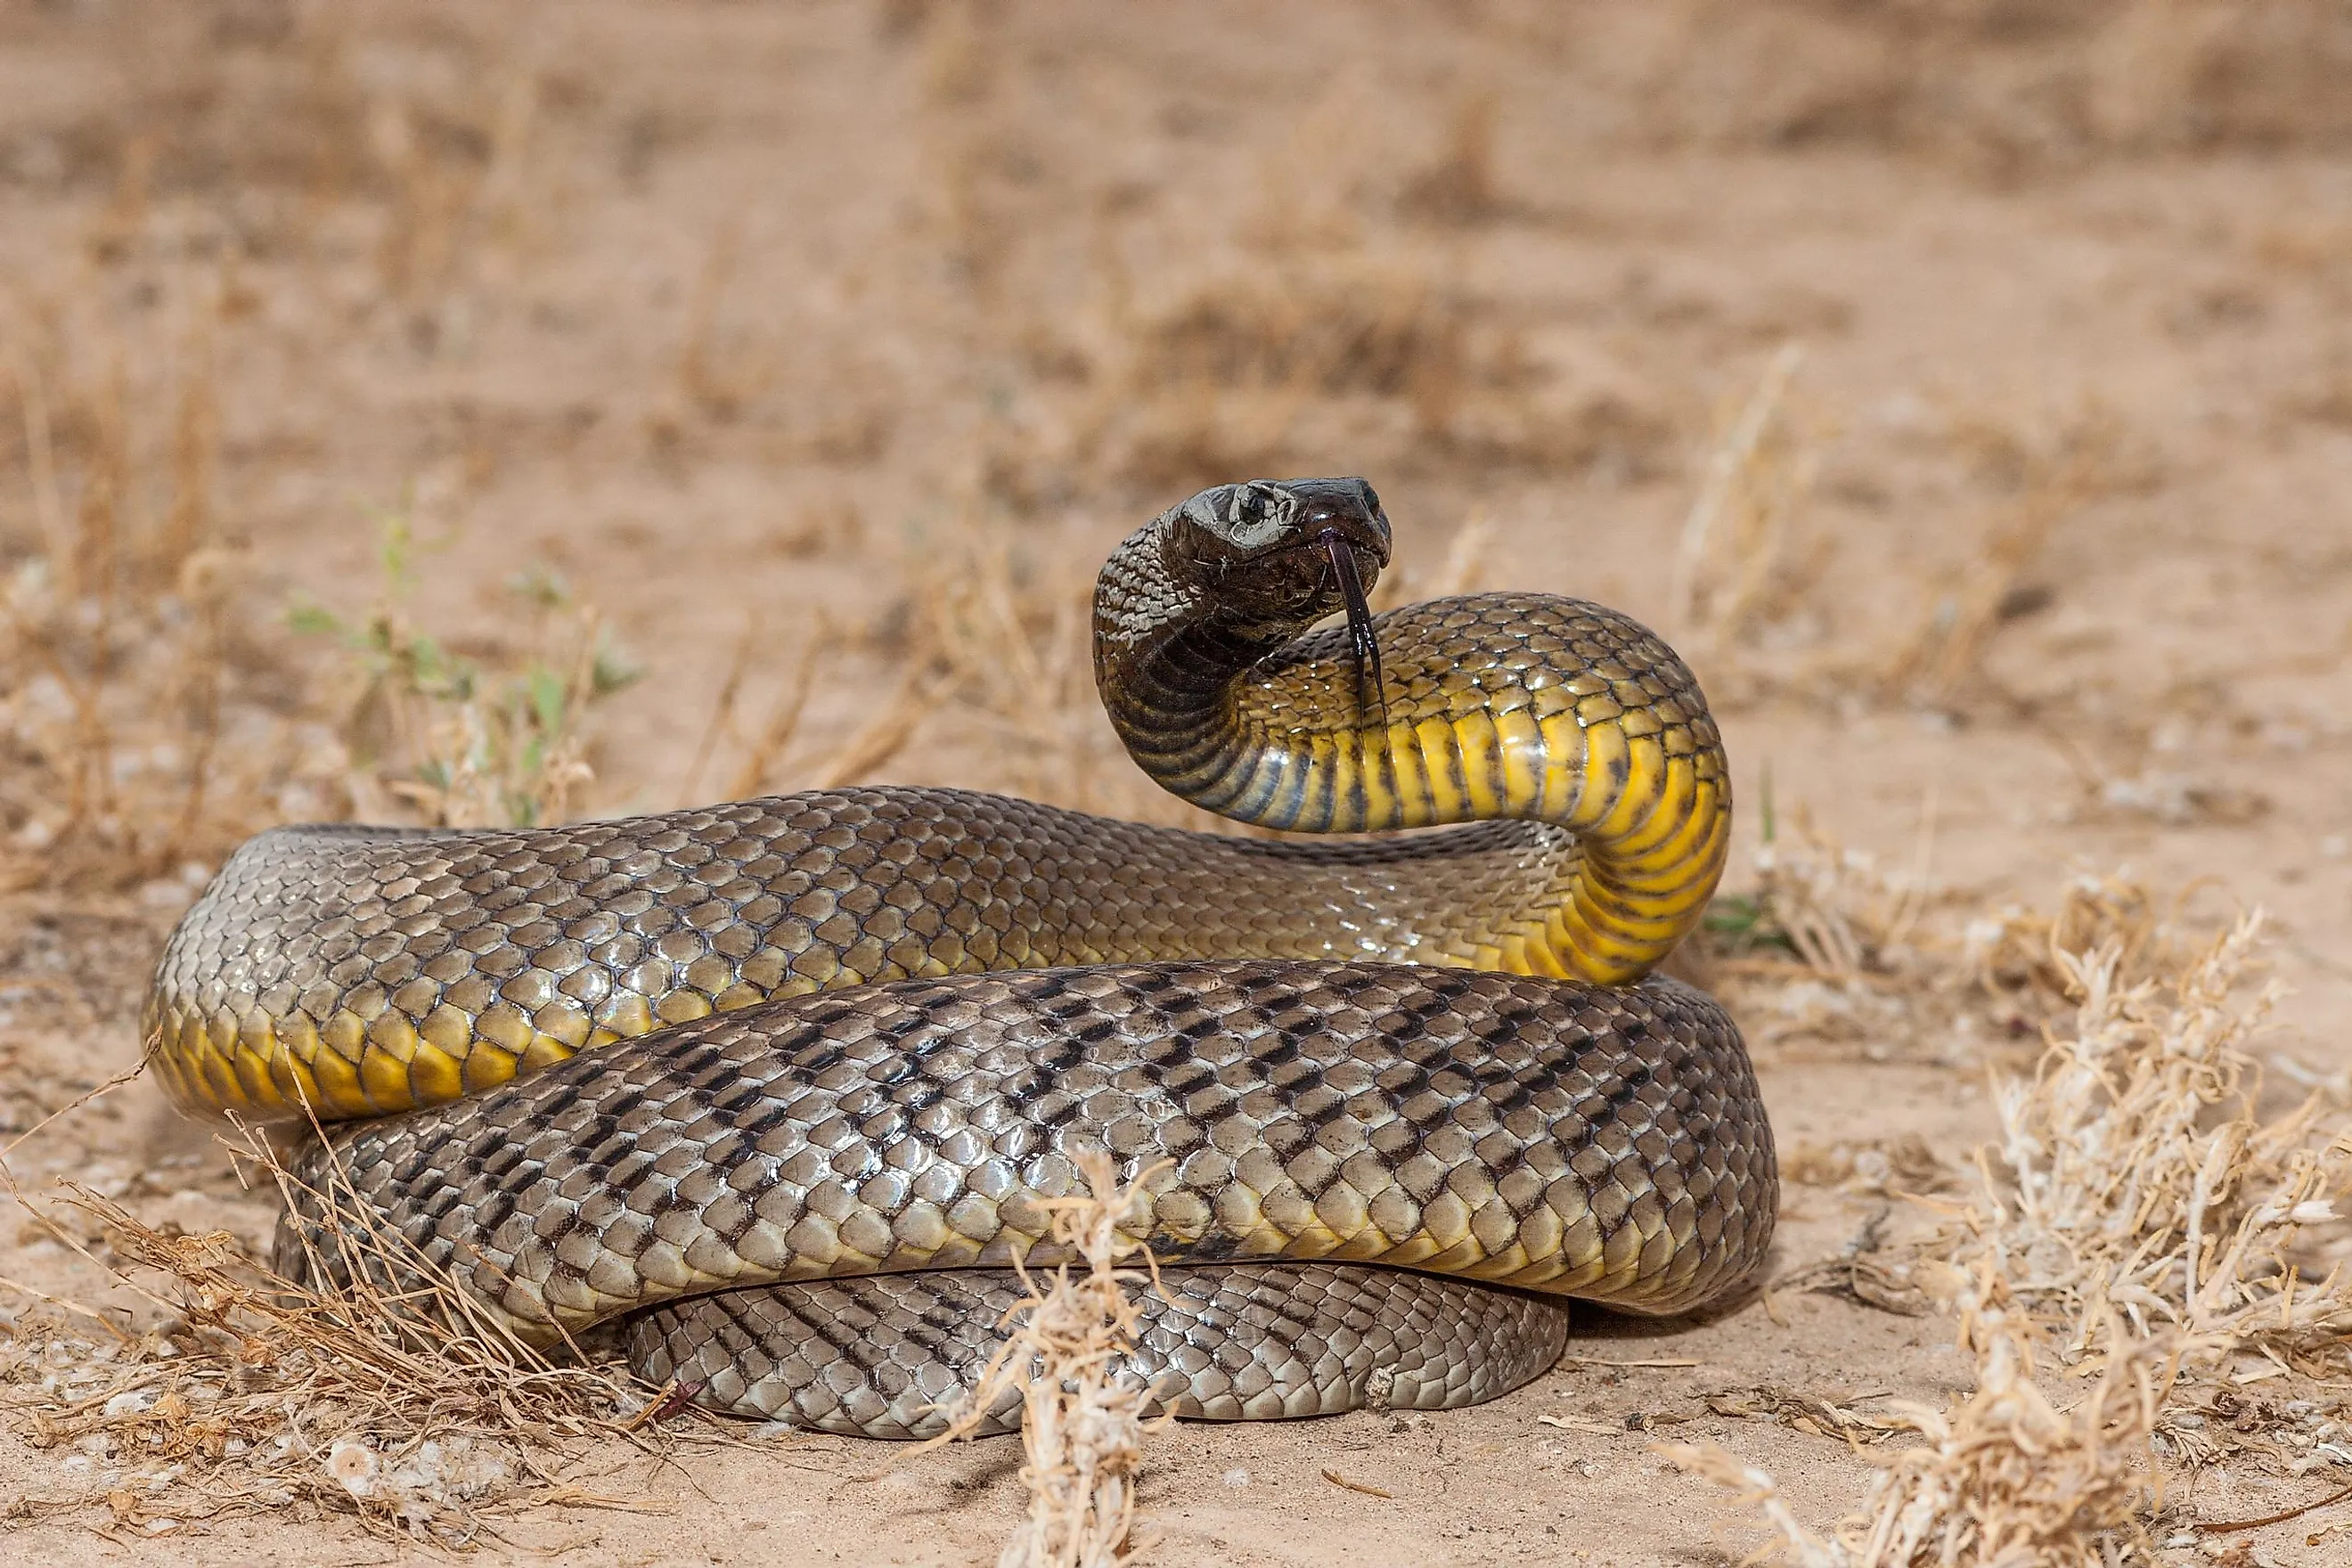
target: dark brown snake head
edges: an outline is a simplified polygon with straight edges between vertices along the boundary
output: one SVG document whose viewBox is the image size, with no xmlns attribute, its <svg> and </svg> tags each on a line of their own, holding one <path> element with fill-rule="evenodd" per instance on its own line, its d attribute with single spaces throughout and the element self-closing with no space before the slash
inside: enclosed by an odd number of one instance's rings
<svg viewBox="0 0 2352 1568">
<path fill-rule="evenodd" d="M 1162 517 L 1164 559 L 1171 575 L 1188 582 L 1223 621 L 1254 636 L 1279 641 L 1337 612 L 1346 613 L 1353 654 L 1369 703 L 1377 706 L 1381 685 L 1379 653 L 1367 596 L 1390 558 L 1392 535 L 1377 494 L 1360 477 L 1276 480 L 1255 479 L 1204 489 Z"/>
<path fill-rule="evenodd" d="M 1279 480 L 1255 479 L 1204 489 L 1163 516 L 1165 558 L 1172 574 L 1189 580 L 1236 620 L 1302 626 L 1349 606 L 1344 577 L 1355 577 L 1360 596 L 1369 590 L 1390 558 L 1391 529 L 1369 482 L 1353 477 Z"/>
</svg>

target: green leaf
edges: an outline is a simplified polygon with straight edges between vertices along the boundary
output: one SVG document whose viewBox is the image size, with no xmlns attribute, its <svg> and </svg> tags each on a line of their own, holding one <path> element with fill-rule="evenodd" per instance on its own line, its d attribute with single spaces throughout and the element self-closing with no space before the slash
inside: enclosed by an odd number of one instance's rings
<svg viewBox="0 0 2352 1568">
<path fill-rule="evenodd" d="M 529 675 L 529 688 L 532 710 L 540 731 L 551 735 L 562 732 L 565 722 L 566 695 L 563 682 L 548 668 L 542 665 L 533 667 Z"/>
<path fill-rule="evenodd" d="M 311 602 L 296 602 L 285 611 L 285 624 L 294 632 L 303 635 L 341 635 L 346 630 L 341 620 L 323 606 Z"/>
</svg>

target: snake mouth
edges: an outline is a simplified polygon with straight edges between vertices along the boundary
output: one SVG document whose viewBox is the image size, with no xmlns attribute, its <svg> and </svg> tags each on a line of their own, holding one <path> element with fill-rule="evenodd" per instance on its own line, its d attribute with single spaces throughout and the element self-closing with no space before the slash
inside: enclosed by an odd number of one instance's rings
<svg viewBox="0 0 2352 1568">
<path fill-rule="evenodd" d="M 1285 480 L 1254 480 L 1204 490 L 1165 516 L 1162 561 L 1197 589 L 1215 614 L 1242 635 L 1273 646 L 1304 631 L 1336 610 L 1344 613 L 1360 716 L 1377 716 L 1385 733 L 1384 674 L 1369 592 L 1390 560 L 1392 533 L 1376 492 L 1360 477 Z"/>
</svg>

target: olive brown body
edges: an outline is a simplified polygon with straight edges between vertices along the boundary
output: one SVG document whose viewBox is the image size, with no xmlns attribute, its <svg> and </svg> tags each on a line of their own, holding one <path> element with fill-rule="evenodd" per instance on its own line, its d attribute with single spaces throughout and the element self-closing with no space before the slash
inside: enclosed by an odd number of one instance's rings
<svg viewBox="0 0 2352 1568">
<path fill-rule="evenodd" d="M 1155 1168 L 1139 1232 L 1185 1282 L 1150 1304 L 1134 1366 L 1180 1414 L 1234 1416 L 1483 1398 L 1535 1373 L 1558 1349 L 1566 1295 L 1658 1313 L 1700 1306 L 1748 1274 L 1769 1241 L 1777 1197 L 1769 1133 L 1736 1028 L 1703 994 L 1643 976 L 1696 921 L 1721 870 L 1730 814 L 1721 743 L 1691 675 L 1655 637 L 1610 610 L 1551 595 L 1489 595 L 1412 605 L 1347 632 L 1304 633 L 1386 563 L 1387 525 L 1367 487 L 1351 479 L 1221 487 L 1165 513 L 1113 554 L 1097 595 L 1097 674 L 1113 722 L 1143 768 L 1185 799 L 1269 828 L 1434 831 L 1307 844 L 1199 835 L 943 788 L 851 788 L 606 822 L 494 833 L 282 828 L 240 848 L 173 935 L 148 1007 L 149 1058 L 184 1105 L 357 1121 L 312 1151 L 310 1171 L 528 1336 L 549 1341 L 621 1315 L 649 1373 L 694 1378 L 720 1406 L 846 1430 L 907 1436 L 986 1358 L 1011 1264 L 1045 1261 L 1042 1202 L 1070 1192 L 1078 1151 L 1107 1147 L 1131 1175 Z M 300 1272 L 397 1269 L 302 1204 L 280 1233 L 280 1262 Z"/>
</svg>

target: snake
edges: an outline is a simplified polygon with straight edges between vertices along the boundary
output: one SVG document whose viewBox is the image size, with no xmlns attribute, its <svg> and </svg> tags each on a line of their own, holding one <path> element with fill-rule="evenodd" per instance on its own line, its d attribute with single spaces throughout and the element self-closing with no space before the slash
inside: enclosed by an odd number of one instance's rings
<svg viewBox="0 0 2352 1568">
<path fill-rule="evenodd" d="M 1116 1369 L 1175 1416 L 1235 1419 L 1465 1406 L 1517 1388 L 1557 1363 L 1573 1300 L 1651 1317 L 1687 1314 L 1736 1295 L 1770 1244 L 1779 1195 L 1770 1127 L 1738 1026 L 1712 996 L 1655 968 L 1699 922 L 1727 859 L 1732 804 L 1723 742 L 1695 677 L 1663 640 L 1627 616 L 1574 597 L 1519 591 L 1456 595 L 1371 613 L 1392 530 L 1370 484 L 1350 478 L 1225 483 L 1172 506 L 1116 546 L 1096 583 L 1096 681 L 1111 725 L 1142 771 L 1177 797 L 1263 833 L 1202 833 L 945 786 L 840 787 L 645 816 L 510 829 L 274 827 L 235 849 L 168 938 L 142 1018 L 145 1060 L 183 1110 L 316 1126 L 297 1157 L 273 1266 L 297 1284 L 443 1282 L 474 1317 L 536 1347 L 615 1337 L 640 1378 L 714 1411 L 872 1437 L 936 1434 L 1003 1342 L 1042 1268 L 1070 1261 L 1050 1221 L 1097 1150 L 1136 1194 L 1122 1229 L 1157 1265 Z M 999 1396 L 979 1429 L 1016 1426 L 1019 1401 Z"/>
</svg>

